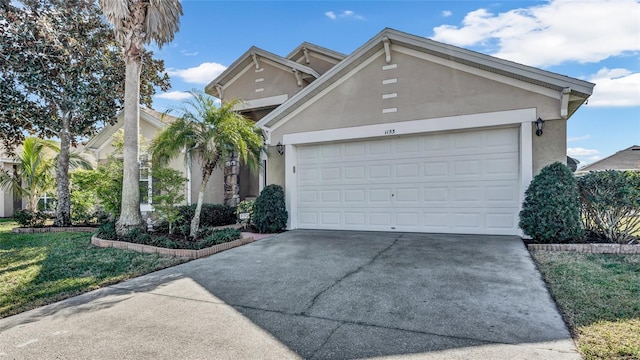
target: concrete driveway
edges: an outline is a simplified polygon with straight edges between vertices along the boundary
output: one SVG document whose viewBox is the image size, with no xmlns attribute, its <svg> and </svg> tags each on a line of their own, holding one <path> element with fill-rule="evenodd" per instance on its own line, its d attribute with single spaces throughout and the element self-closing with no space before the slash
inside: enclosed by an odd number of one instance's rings
<svg viewBox="0 0 640 360">
<path fill-rule="evenodd" d="M 128 281 L 32 311 L 0 320 L 0 359 L 83 358 L 104 359 L 123 358 L 176 359 L 285 359 L 289 358 L 348 359 L 373 357 L 443 359 L 580 359 L 571 338 L 533 263 L 518 237 L 498 236 L 315 231 L 291 231 L 268 239 Z"/>
</svg>

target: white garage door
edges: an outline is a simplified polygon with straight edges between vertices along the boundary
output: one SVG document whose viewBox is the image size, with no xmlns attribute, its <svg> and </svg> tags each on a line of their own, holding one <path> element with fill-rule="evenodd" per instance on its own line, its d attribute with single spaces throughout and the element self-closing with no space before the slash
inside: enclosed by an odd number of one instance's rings
<svg viewBox="0 0 640 360">
<path fill-rule="evenodd" d="M 446 133 L 405 137 L 392 137 L 374 140 L 303 146 L 297 147 L 297 227 L 303 229 L 329 229 L 493 234 L 517 234 L 517 214 L 519 206 L 519 128 L 501 128 L 497 129 Z"/>
</svg>

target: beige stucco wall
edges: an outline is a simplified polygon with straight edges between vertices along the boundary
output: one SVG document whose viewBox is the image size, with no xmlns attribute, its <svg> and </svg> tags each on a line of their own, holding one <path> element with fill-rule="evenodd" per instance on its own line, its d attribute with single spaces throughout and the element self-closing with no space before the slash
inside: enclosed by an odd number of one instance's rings
<svg viewBox="0 0 640 360">
<path fill-rule="evenodd" d="M 304 59 L 301 63 L 303 65 L 309 66 L 321 75 L 326 72 L 334 66 L 335 66 L 336 62 L 331 62 L 321 58 L 313 52 L 309 52 L 309 61 L 308 65 Z"/>
<path fill-rule="evenodd" d="M 266 184 L 276 184 L 282 186 L 284 189 L 285 183 L 285 155 L 279 155 L 275 146 L 269 146 L 268 152 L 267 169 L 267 175 Z"/>
<path fill-rule="evenodd" d="M 215 203 L 220 204 L 224 202 L 224 172 L 222 168 L 218 167 L 213 172 L 206 186 L 205 190 L 204 203 Z M 196 158 L 197 159 L 192 159 L 191 174 L 192 183 L 191 184 L 191 196 L 192 202 L 194 205 L 197 201 L 202 181 L 202 164 L 200 160 Z"/>
<path fill-rule="evenodd" d="M 14 204 L 13 193 L 10 188 L 5 190 L 4 188 L 0 187 L 0 204 L 3 206 L 0 206 L 0 217 L 9 217 L 13 215 L 13 202 Z M 12 164 L 0 162 L 0 168 L 10 173 L 12 172 Z M 0 157 L 4 154 L 0 153 Z"/>
<path fill-rule="evenodd" d="M 566 120 L 558 119 L 560 120 L 547 120 L 544 125 L 543 135 L 539 136 L 535 135 L 535 126 L 532 125 L 533 167 L 533 174 L 536 175 L 543 167 L 557 161 L 566 164 L 566 149 L 567 143 Z"/>
<path fill-rule="evenodd" d="M 379 54 L 371 63 L 303 110 L 291 120 L 271 132 L 271 144 L 281 142 L 283 134 L 416 120 L 520 109 L 535 108 L 537 116 L 546 119 L 559 119 L 560 101 L 556 99 L 500 82 L 394 51 L 392 55 L 392 64 L 397 64 L 397 69 L 381 70 L 385 63 L 383 53 Z M 566 151 L 566 120 L 547 121 L 543 136 L 532 135 L 533 151 L 533 170 L 536 174 L 544 165 L 556 161 L 565 161 Z M 270 177 L 269 181 L 276 183 L 284 182 L 282 177 Z M 398 108 L 396 113 L 382 113 L 384 108 Z M 395 98 L 383 99 L 382 94 L 397 93 Z M 397 79 L 396 83 L 382 85 L 385 79 Z"/>
<path fill-rule="evenodd" d="M 257 73 L 253 64 L 249 65 L 247 70 L 243 72 L 241 76 L 224 89 L 224 101 L 237 99 L 246 101 L 286 94 L 291 97 L 301 89 L 297 84 L 296 78 L 291 70 L 287 71 L 273 65 L 262 59 L 260 63 L 263 70 Z M 263 81 L 255 82 L 259 79 L 263 79 Z M 264 89 L 257 93 L 257 89 Z"/>
</svg>

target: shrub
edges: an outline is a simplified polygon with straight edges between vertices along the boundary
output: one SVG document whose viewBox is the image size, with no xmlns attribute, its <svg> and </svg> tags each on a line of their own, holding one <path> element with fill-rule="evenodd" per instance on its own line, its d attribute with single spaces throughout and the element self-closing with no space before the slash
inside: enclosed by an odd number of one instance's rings
<svg viewBox="0 0 640 360">
<path fill-rule="evenodd" d="M 591 172 L 577 179 L 582 205 L 582 219 L 584 228 L 589 232 L 599 238 L 618 243 L 632 243 L 637 240 L 637 235 L 640 231 L 640 174 L 629 171 L 620 171 L 609 170 L 597 172 Z"/>
<path fill-rule="evenodd" d="M 108 221 L 99 226 L 99 227 L 96 233 L 96 236 L 102 239 L 109 240 L 117 240 L 117 236 L 115 228 L 115 222 L 113 221 Z"/>
<path fill-rule="evenodd" d="M 286 208 L 283 187 L 273 184 L 265 187 L 261 192 L 255 202 L 253 210 L 253 222 L 260 233 L 265 233 L 278 232 L 284 230 L 286 226 L 288 215 Z"/>
<path fill-rule="evenodd" d="M 183 202 L 185 200 L 184 189 L 184 184 L 187 179 L 183 177 L 181 172 L 170 168 L 157 167 L 153 169 L 153 178 L 156 180 L 154 184 L 154 192 L 158 192 L 153 196 L 153 204 L 158 216 L 168 224 L 168 233 L 172 235 L 174 228 L 174 224 L 180 220 L 180 209 L 175 205 Z"/>
<path fill-rule="evenodd" d="M 97 184 L 100 178 L 100 172 L 93 170 L 74 170 L 70 175 L 70 181 L 71 185 L 70 189 L 71 211 L 72 221 L 78 223 L 88 223 L 94 220 L 98 214 L 98 210 L 96 205 L 98 201 L 97 196 Z"/>
<path fill-rule="evenodd" d="M 201 213 L 200 226 L 203 227 L 211 227 L 229 225 L 236 223 L 236 208 L 221 204 L 203 204 Z M 184 225 L 188 226 L 193 218 L 195 211 L 196 204 L 179 206 L 179 213 L 180 219 L 176 224 L 176 228 Z"/>
<path fill-rule="evenodd" d="M 545 243 L 554 242 L 566 243 L 580 240 L 583 236 L 580 218 L 580 201 L 576 179 L 566 165 L 556 162 L 545 167 L 533 179 L 526 191 L 523 205 L 519 215 L 520 219 L 519 224 L 520 228 L 537 242 Z"/>
<path fill-rule="evenodd" d="M 47 217 L 44 213 L 39 211 L 23 210 L 16 210 L 14 213 L 14 217 L 19 224 L 24 227 L 40 227 L 44 226 L 44 223 Z"/>
<path fill-rule="evenodd" d="M 238 205 L 236 211 L 237 218 L 239 223 L 245 226 L 252 224 L 253 208 L 254 208 L 255 200 L 242 200 Z M 248 214 L 248 217 L 244 219 L 240 219 L 240 214 L 244 214 L 244 213 Z"/>
<path fill-rule="evenodd" d="M 238 230 L 233 228 L 227 228 L 213 231 L 208 235 L 202 241 L 198 243 L 197 249 L 200 249 L 223 243 L 229 242 L 240 238 L 242 233 Z"/>
<path fill-rule="evenodd" d="M 23 227 L 40 227 L 44 226 L 45 221 L 48 217 L 43 212 L 27 210 L 16 210 L 14 213 L 14 217 L 17 222 Z"/>
<path fill-rule="evenodd" d="M 123 176 L 123 161 L 113 156 L 110 156 L 106 163 L 98 168 L 99 177 L 96 184 L 97 196 L 102 206 L 106 212 L 110 214 L 111 218 L 114 219 L 120 214 L 121 204 Z"/>
</svg>

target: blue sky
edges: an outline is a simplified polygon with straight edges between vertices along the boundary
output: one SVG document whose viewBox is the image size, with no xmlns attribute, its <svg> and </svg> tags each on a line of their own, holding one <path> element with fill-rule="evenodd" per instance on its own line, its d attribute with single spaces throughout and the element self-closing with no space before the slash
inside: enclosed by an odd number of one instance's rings
<svg viewBox="0 0 640 360">
<path fill-rule="evenodd" d="M 570 119 L 568 125 L 568 154 L 580 160 L 582 166 L 633 145 L 640 145 L 640 3 L 635 1 L 596 1 L 574 0 L 539 1 L 209 1 L 182 0 L 184 15 L 174 41 L 160 49 L 152 47 L 158 57 L 164 59 L 172 81 L 172 91 L 154 96 L 154 108 L 160 111 L 180 107 L 186 90 L 201 89 L 253 45 L 284 57 L 304 40 L 346 54 L 350 53 L 386 27 L 391 28 L 595 83 L 594 95 Z"/>
</svg>

